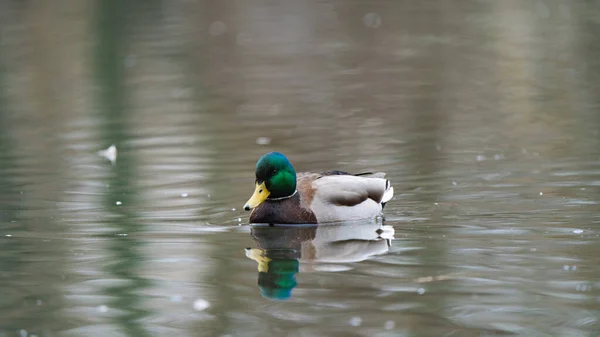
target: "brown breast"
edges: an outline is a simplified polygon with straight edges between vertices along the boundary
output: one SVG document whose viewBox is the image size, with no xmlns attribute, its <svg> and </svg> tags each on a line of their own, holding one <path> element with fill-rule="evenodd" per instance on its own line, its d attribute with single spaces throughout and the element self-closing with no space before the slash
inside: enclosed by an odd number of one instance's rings
<svg viewBox="0 0 600 337">
<path fill-rule="evenodd" d="M 273 201 L 268 200 L 268 199 L 252 211 L 249 219 L 250 223 L 291 224 L 298 224 L 317 223 L 316 217 L 312 211 L 304 206 L 301 202 L 301 192 L 299 191 L 295 195 L 288 199 Z"/>
</svg>

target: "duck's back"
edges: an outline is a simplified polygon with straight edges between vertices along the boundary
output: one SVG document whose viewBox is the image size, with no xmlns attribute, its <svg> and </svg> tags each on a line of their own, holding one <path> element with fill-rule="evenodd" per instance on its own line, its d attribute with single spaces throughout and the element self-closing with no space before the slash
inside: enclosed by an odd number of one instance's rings
<svg viewBox="0 0 600 337">
<path fill-rule="evenodd" d="M 304 203 L 315 215 L 318 222 L 350 221 L 355 220 L 374 219 L 381 213 L 383 205 L 393 196 L 393 189 L 388 180 L 384 179 L 385 173 L 372 173 L 353 175 L 338 171 L 331 171 L 324 174 L 306 173 L 298 175 L 298 190 Z"/>
</svg>

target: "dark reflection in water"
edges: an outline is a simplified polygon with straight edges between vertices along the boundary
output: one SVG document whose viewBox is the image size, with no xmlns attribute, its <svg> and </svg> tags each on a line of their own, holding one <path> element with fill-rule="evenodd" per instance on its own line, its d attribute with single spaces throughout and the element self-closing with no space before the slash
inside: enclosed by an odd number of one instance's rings
<svg viewBox="0 0 600 337">
<path fill-rule="evenodd" d="M 360 262 L 367 259 L 371 256 L 387 252 L 393 238 L 393 227 L 369 223 L 351 223 L 334 225 L 282 225 L 270 226 L 252 225 L 251 234 L 259 248 L 246 248 L 246 256 L 258 263 L 258 283 L 261 293 L 264 297 L 283 300 L 289 298 L 293 289 L 297 284 L 295 276 L 299 271 L 300 262 L 313 264 L 322 262 L 327 263 L 339 263 Z M 336 270 L 336 266 L 318 266 L 319 271 Z"/>
<path fill-rule="evenodd" d="M 600 3 L 592 1 L 470 1 L 458 3 L 411 1 L 292 1 L 266 2 L 187 0 L 175 1 L 63 1 L 55 2 L 0 1 L 0 305 L 0 336 L 337 336 L 597 336 L 600 326 L 600 99 Z M 299 171 L 384 171 L 398 194 L 385 208 L 386 225 L 394 228 L 394 244 L 369 226 L 282 228 L 249 227 L 242 207 L 252 185 L 256 158 L 271 150 L 285 153 Z M 115 164 L 96 154 L 113 143 L 118 151 Z"/>
</svg>

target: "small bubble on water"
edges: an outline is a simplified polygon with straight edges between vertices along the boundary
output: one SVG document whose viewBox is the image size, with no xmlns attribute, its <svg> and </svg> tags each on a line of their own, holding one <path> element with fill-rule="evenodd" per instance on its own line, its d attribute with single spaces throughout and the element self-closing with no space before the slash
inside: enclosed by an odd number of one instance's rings
<svg viewBox="0 0 600 337">
<path fill-rule="evenodd" d="M 535 248 L 530 248 L 531 253 L 532 252 L 536 252 L 538 250 Z"/>
<path fill-rule="evenodd" d="M 97 310 L 101 313 L 106 313 L 108 311 L 108 307 L 105 305 L 102 305 L 98 306 Z"/>
<path fill-rule="evenodd" d="M 6 234 L 5 237 L 12 237 L 12 235 L 10 234 Z"/>
<path fill-rule="evenodd" d="M 361 325 L 362 321 L 361 317 L 356 316 L 351 318 L 350 318 L 349 322 L 351 326 L 352 326 L 356 327 Z"/>
<path fill-rule="evenodd" d="M 482 162 L 480 161 L 484 161 L 488 158 L 486 156 L 482 155 L 477 155 L 476 158 L 476 160 Z"/>
<path fill-rule="evenodd" d="M 395 325 L 395 322 L 391 320 L 389 320 L 385 322 L 384 327 L 386 330 L 390 330 L 394 329 Z"/>
<path fill-rule="evenodd" d="M 188 197 L 188 193 L 181 193 L 181 197 L 185 198 Z"/>
<path fill-rule="evenodd" d="M 571 268 L 572 272 L 573 271 L 577 270 L 577 266 L 575 265 L 574 264 Z"/>
<path fill-rule="evenodd" d="M 378 14 L 374 13 L 367 13 L 363 18 L 363 23 L 366 27 L 371 28 L 378 28 L 380 27 L 382 22 L 381 18 Z"/>
<path fill-rule="evenodd" d="M 572 232 L 576 234 L 580 234 L 584 232 L 582 229 L 576 229 L 572 231 Z"/>
<path fill-rule="evenodd" d="M 240 222 L 242 221 L 242 218 L 237 218 L 237 221 Z"/>
<path fill-rule="evenodd" d="M 21 329 L 19 332 L 20 337 L 27 337 L 28 335 L 27 331 L 25 329 Z"/>
<path fill-rule="evenodd" d="M 42 304 L 42 300 L 38 299 L 36 302 L 36 305 L 41 306 Z"/>
<path fill-rule="evenodd" d="M 503 154 L 495 154 L 494 157 L 495 160 L 501 160 L 505 158 Z"/>
<path fill-rule="evenodd" d="M 564 271 L 568 271 L 570 267 L 568 266 L 570 265 L 564 265 L 563 268 Z"/>
<path fill-rule="evenodd" d="M 423 288 L 419 288 L 417 291 L 418 294 L 421 295 L 425 293 L 425 289 Z"/>
<path fill-rule="evenodd" d="M 236 211 L 236 208 L 232 208 L 231 211 Z"/>
<path fill-rule="evenodd" d="M 539 192 L 540 197 L 542 194 L 543 196 L 543 192 Z"/>
<path fill-rule="evenodd" d="M 457 186 L 457 182 L 456 181 L 452 181 L 452 185 L 455 186 Z"/>
<path fill-rule="evenodd" d="M 193 304 L 193 308 L 198 311 L 202 311 L 207 309 L 210 305 L 211 304 L 207 301 L 203 299 L 196 299 Z"/>
<path fill-rule="evenodd" d="M 122 202 L 120 201 L 116 201 L 116 205 L 122 205 Z"/>
<path fill-rule="evenodd" d="M 258 137 L 256 140 L 256 144 L 261 145 L 269 145 L 271 142 L 271 138 L 269 137 Z"/>
</svg>

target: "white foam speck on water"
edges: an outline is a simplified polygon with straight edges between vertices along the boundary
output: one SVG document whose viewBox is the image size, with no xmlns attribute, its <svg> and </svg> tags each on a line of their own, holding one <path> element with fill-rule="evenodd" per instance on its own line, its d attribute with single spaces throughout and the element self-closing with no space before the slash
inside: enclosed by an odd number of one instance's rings
<svg viewBox="0 0 600 337">
<path fill-rule="evenodd" d="M 425 289 L 424 288 L 421 288 L 417 289 L 417 292 L 419 295 L 423 295 L 425 293 Z"/>
<path fill-rule="evenodd" d="M 117 155 L 117 149 L 115 145 L 113 144 L 106 149 L 104 150 L 97 151 L 97 155 L 98 155 L 107 159 L 114 165 L 116 163 Z"/>
<path fill-rule="evenodd" d="M 242 221 L 242 218 L 237 218 L 237 221 L 240 222 Z"/>
<path fill-rule="evenodd" d="M 38 299 L 36 302 L 36 305 L 41 306 L 42 304 L 42 300 Z"/>
<path fill-rule="evenodd" d="M 452 185 L 455 186 L 457 186 L 457 182 L 456 181 L 452 181 Z"/>
<path fill-rule="evenodd" d="M 395 322 L 391 320 L 389 320 L 385 322 L 384 327 L 386 330 L 390 330 L 394 329 L 395 325 Z"/>
<path fill-rule="evenodd" d="M 105 305 L 101 305 L 97 307 L 97 310 L 101 313 L 106 313 L 108 311 L 108 307 Z"/>
<path fill-rule="evenodd" d="M 236 208 L 232 208 L 231 211 L 236 211 Z"/>
<path fill-rule="evenodd" d="M 379 15 L 375 13 L 367 13 L 363 18 L 363 23 L 366 27 L 371 28 L 378 28 L 381 26 L 382 22 L 380 15 Z"/>
<path fill-rule="evenodd" d="M 129 235 L 126 233 L 120 233 L 116 235 L 118 236 L 125 237 Z"/>
<path fill-rule="evenodd" d="M 25 329 L 21 329 L 19 332 L 20 337 L 27 337 L 28 335 L 27 331 Z"/>
<path fill-rule="evenodd" d="M 484 161 L 488 158 L 486 156 L 482 155 L 477 155 L 476 158 L 476 160 L 482 162 L 480 161 Z"/>
<path fill-rule="evenodd" d="M 572 232 L 576 234 L 580 234 L 584 232 L 582 229 L 576 229 L 572 231 Z"/>
<path fill-rule="evenodd" d="M 122 205 L 122 202 L 121 201 L 117 201 L 116 204 L 117 205 Z"/>
<path fill-rule="evenodd" d="M 203 299 L 196 299 L 193 304 L 193 308 L 198 311 L 202 311 L 205 310 L 210 307 L 210 303 L 207 301 Z"/>
<path fill-rule="evenodd" d="M 6 234 L 5 237 L 12 237 L 12 235 L 10 234 Z"/>
<path fill-rule="evenodd" d="M 362 320 L 361 317 L 355 316 L 351 318 L 350 318 L 349 322 L 351 326 L 352 326 L 356 327 L 361 325 L 362 324 Z"/>
<path fill-rule="evenodd" d="M 188 193 L 181 193 L 181 197 L 186 198 L 184 197 L 188 197 Z"/>
<path fill-rule="evenodd" d="M 585 292 L 591 291 L 592 290 L 592 286 L 591 285 L 583 284 L 577 284 L 576 287 L 576 291 Z"/>
<path fill-rule="evenodd" d="M 261 145 L 269 145 L 271 142 L 271 138 L 269 137 L 258 137 L 256 140 L 256 144 Z"/>
<path fill-rule="evenodd" d="M 505 158 L 503 154 L 496 154 L 495 156 L 494 154 L 494 159 L 497 160 L 501 160 Z"/>
</svg>

